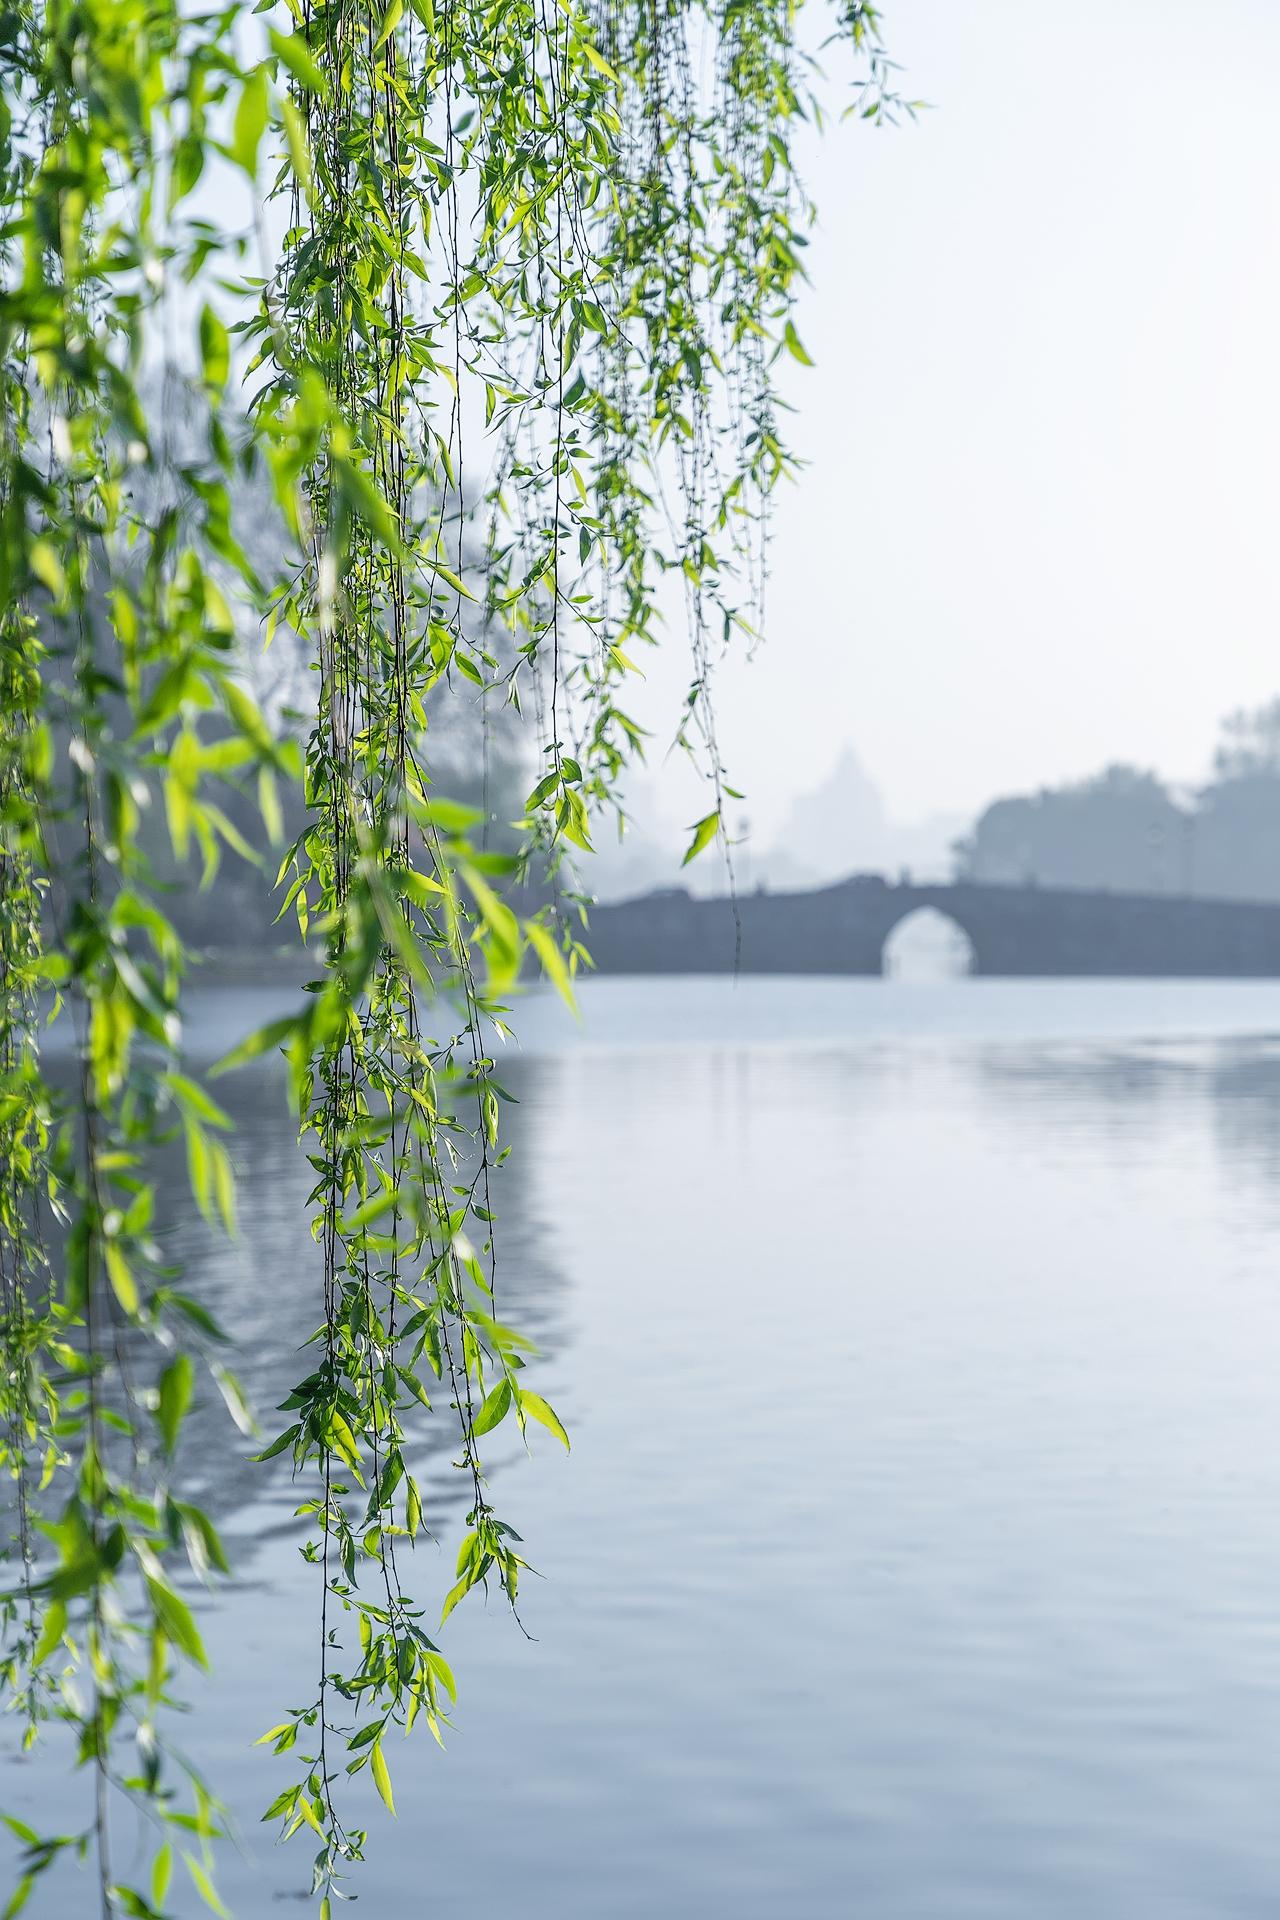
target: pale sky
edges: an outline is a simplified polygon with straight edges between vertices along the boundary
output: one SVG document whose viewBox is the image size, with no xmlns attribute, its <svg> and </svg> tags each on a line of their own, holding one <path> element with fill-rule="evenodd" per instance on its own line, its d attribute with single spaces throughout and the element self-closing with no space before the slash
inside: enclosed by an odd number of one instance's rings
<svg viewBox="0 0 1280 1920">
<path fill-rule="evenodd" d="M 979 807 L 996 794 L 1084 775 L 1115 758 L 1141 762 L 1181 780 L 1204 774 L 1222 712 L 1280 693 L 1280 112 L 1280 4 L 1273 0 L 1082 0 L 884 0 L 886 38 L 909 92 L 935 104 L 917 124 L 880 132 L 850 122 L 804 144 L 804 172 L 821 214 L 797 322 L 818 369 L 788 371 L 792 440 L 811 465 L 777 510 L 769 641 L 755 663 L 724 668 L 717 697 L 726 760 L 763 838 L 851 743 L 897 817 Z"/>
</svg>

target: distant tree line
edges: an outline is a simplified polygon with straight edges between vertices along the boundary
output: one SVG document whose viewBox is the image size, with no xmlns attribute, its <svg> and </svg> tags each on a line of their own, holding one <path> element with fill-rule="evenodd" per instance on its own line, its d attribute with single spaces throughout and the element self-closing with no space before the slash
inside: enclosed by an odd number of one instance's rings
<svg viewBox="0 0 1280 1920">
<path fill-rule="evenodd" d="M 957 878 L 989 882 L 1190 894 L 1223 898 L 1280 900 L 1280 697 L 1257 710 L 1235 712 L 1224 721 L 1210 781 L 1196 790 L 1174 791 L 1153 772 L 1116 764 L 1081 782 L 997 800 L 982 813 L 970 834 L 954 844 Z"/>
</svg>

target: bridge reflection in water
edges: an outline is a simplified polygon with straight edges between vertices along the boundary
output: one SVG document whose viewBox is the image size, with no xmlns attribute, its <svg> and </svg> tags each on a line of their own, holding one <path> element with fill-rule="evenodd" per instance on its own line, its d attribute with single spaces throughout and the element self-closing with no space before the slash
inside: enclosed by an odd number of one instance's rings
<svg viewBox="0 0 1280 1920">
<path fill-rule="evenodd" d="M 1280 977 L 1280 905 L 1189 897 L 965 883 L 922 885 L 889 882 L 877 875 L 860 875 L 811 893 L 746 893 L 734 905 L 727 897 L 695 898 L 680 888 L 591 909 L 587 942 L 599 972 L 701 974 L 733 971 L 773 974 L 878 975 L 885 971 L 885 945 L 899 924 L 924 908 L 946 917 L 969 942 L 973 974 L 996 976 Z"/>
</svg>

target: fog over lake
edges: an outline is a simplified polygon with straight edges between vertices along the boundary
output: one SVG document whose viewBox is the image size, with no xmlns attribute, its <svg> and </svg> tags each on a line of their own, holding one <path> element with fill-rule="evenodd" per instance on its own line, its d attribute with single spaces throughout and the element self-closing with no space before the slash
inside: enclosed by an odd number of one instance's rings
<svg viewBox="0 0 1280 1920">
<path fill-rule="evenodd" d="M 513 1155 L 499 1191 L 500 1309 L 543 1349 L 536 1382 L 571 1428 L 571 1459 L 539 1430 L 526 1461 L 507 1436 L 493 1454 L 495 1496 L 541 1576 L 526 1585 L 523 1639 L 502 1603 L 474 1596 L 439 1634 L 461 1690 L 446 1755 L 425 1738 L 388 1747 L 400 1820 L 364 1797 L 379 1842 L 353 1884 L 370 1916 L 518 1912 L 528 1920 L 789 1920 L 1236 1920 L 1274 1914 L 1280 1885 L 1280 1429 L 1274 1377 L 1280 1342 L 1280 983 L 682 980 L 588 982 L 581 1026 L 541 995 L 518 1010 L 523 1044 L 505 1067 Z M 310 1845 L 277 1846 L 257 1816 L 289 1775 L 253 1738 L 314 1692 L 318 1582 L 300 1559 L 288 1467 L 252 1468 L 219 1405 L 199 1408 L 183 1446 L 202 1475 L 238 1572 L 207 1612 L 213 1683 L 191 1685 L 197 1755 L 234 1807 L 242 1852 L 221 1860 L 223 1895 L 242 1920 L 267 1920 L 307 1889 Z M 269 1063 L 220 1083 L 236 1120 L 243 1237 L 228 1251 L 192 1216 L 178 1163 L 165 1193 L 166 1240 L 239 1344 L 238 1369 L 269 1426 L 319 1314 L 319 1267 L 304 1224 L 310 1176 Z M 450 1583 L 464 1502 L 449 1459 L 416 1446 L 437 1545 L 418 1546 L 412 1586 L 436 1607 Z M 81 1823 L 91 1784 L 37 1758 L 5 1763 L 4 1805 L 47 1828 Z M 230 988 L 194 995 L 193 1046 L 210 1053 L 275 1009 L 270 995 Z M 90 1881 L 64 1862 L 40 1886 L 32 1912 L 65 1920 L 89 1910 Z M 201 1910 L 176 1882 L 177 1913 Z"/>
</svg>

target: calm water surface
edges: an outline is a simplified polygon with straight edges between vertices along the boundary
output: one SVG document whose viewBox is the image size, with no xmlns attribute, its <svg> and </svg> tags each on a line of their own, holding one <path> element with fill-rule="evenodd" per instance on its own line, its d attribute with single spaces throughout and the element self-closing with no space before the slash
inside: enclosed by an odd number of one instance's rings
<svg viewBox="0 0 1280 1920">
<path fill-rule="evenodd" d="M 509 1063 L 516 1149 L 500 1195 L 503 1309 L 543 1347 L 538 1384 L 572 1427 L 572 1457 L 538 1434 L 532 1460 L 496 1453 L 494 1488 L 544 1578 L 528 1586 L 524 1640 L 499 1604 L 464 1606 L 440 1635 L 462 1685 L 447 1757 L 424 1734 L 391 1754 L 400 1821 L 367 1809 L 377 1845 L 357 1884 L 369 1916 L 518 1912 L 524 1920 L 847 1920 L 1243 1920 L 1280 1911 L 1280 984 L 887 982 L 593 982 L 580 1030 L 550 1001 L 521 1010 L 524 1050 Z M 276 1846 L 256 1817 L 287 1776 L 252 1737 L 315 1691 L 315 1584 L 299 1558 L 288 1473 L 244 1465 L 244 1446 L 205 1408 L 190 1448 L 240 1571 L 206 1616 L 216 1683 L 198 1688 L 198 1753 L 239 1814 L 241 1852 L 225 1854 L 220 1883 L 240 1920 L 298 1911 L 310 1850 Z M 243 1235 L 230 1252 L 193 1220 L 175 1180 L 169 1237 L 241 1345 L 240 1371 L 263 1409 L 282 1398 L 316 1313 L 316 1265 L 303 1223 L 308 1177 L 269 1069 L 235 1084 Z M 461 1503 L 447 1459 L 425 1466 L 443 1544 L 418 1549 L 417 1583 L 437 1600 L 449 1585 Z M 60 1775 L 10 1758 L 1 1776 L 6 1807 L 60 1825 L 83 1818 Z M 207 993 L 200 1042 L 213 1051 L 270 1013 L 268 995 Z M 62 1920 L 88 1912 L 87 1882 L 68 1867 L 29 1909 Z"/>
</svg>

